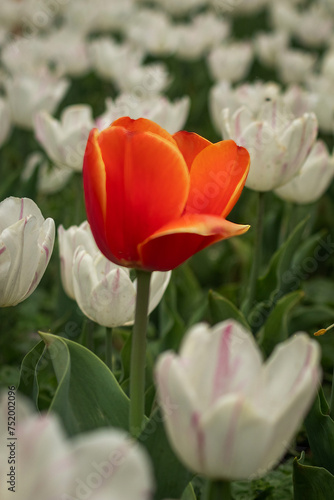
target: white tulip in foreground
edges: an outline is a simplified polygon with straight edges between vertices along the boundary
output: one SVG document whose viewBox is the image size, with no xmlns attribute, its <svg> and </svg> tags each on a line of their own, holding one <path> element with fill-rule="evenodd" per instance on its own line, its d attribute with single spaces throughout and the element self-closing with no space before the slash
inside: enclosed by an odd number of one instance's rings
<svg viewBox="0 0 334 500">
<path fill-rule="evenodd" d="M 69 296 L 77 301 L 80 308 L 85 315 L 102 326 L 111 327 L 133 324 L 135 312 L 136 292 L 136 280 L 131 281 L 129 269 L 117 265 L 106 259 L 97 247 L 87 221 L 79 226 L 71 226 L 67 231 L 61 225 L 58 230 L 61 265 L 61 276 L 64 289 Z M 159 304 L 170 280 L 171 272 L 152 272 L 149 305 L 149 314 Z"/>
<path fill-rule="evenodd" d="M 334 176 L 334 158 L 329 155 L 328 150 L 324 142 L 318 140 L 313 147 L 306 161 L 296 176 L 289 182 L 274 191 L 276 195 L 285 200 L 300 204 L 305 204 L 314 202 L 322 196 L 329 186 Z"/>
<path fill-rule="evenodd" d="M 0 307 L 13 306 L 24 300 L 35 290 L 43 275 L 51 256 L 53 248 L 55 235 L 55 227 L 53 219 L 49 218 L 45 220 L 36 204 L 28 198 L 22 198 L 9 197 L 0 203 Z"/>
<path fill-rule="evenodd" d="M 7 428 L 7 394 L 0 401 L 0 442 L 7 444 L 0 447 L 0 500 L 72 500 L 76 499 L 103 500 L 148 500 L 152 498 L 153 480 L 151 465 L 145 451 L 123 431 L 112 429 L 103 429 L 81 435 L 71 440 L 67 439 L 57 417 L 53 414 L 41 415 L 34 414 L 18 398 L 16 411 L 21 414 L 15 432 L 15 452 L 16 456 L 15 473 L 11 479 L 8 458 L 10 452 Z"/>
<path fill-rule="evenodd" d="M 156 379 L 159 398 L 169 439 L 174 450 L 187 467 L 212 479 L 247 479 L 262 476 L 277 463 L 284 453 L 289 442 L 296 432 L 314 397 L 319 380 L 320 347 L 304 333 L 299 333 L 277 347 L 269 359 L 263 363 L 259 349 L 253 337 L 239 324 L 231 319 L 210 328 L 202 322 L 191 328 L 184 340 L 179 355 L 169 352 L 162 354 L 158 360 L 156 368 Z M 164 412 L 164 407 L 175 410 Z"/>
</svg>

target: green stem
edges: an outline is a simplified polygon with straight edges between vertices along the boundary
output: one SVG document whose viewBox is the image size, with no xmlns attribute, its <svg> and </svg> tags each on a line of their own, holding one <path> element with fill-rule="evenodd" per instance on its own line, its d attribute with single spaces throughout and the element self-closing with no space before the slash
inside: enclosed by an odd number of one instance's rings
<svg viewBox="0 0 334 500">
<path fill-rule="evenodd" d="M 137 293 L 136 304 L 135 321 L 133 329 L 131 351 L 130 378 L 130 432 L 134 437 L 138 437 L 142 429 L 144 417 L 144 412 L 145 376 L 146 340 L 146 334 L 148 318 L 148 311 L 150 284 L 151 273 L 137 269 Z"/>
<path fill-rule="evenodd" d="M 333 374 L 331 390 L 330 406 L 329 411 L 329 415 L 334 421 L 334 371 L 333 369 Z"/>
<path fill-rule="evenodd" d="M 219 480 L 208 480 L 207 482 L 206 489 L 204 497 L 204 500 L 232 500 L 231 491 L 231 483 L 227 481 Z"/>
<path fill-rule="evenodd" d="M 294 206 L 295 205 L 291 202 L 286 201 L 284 202 L 282 219 L 281 223 L 279 237 L 279 246 L 281 246 L 286 240 L 290 233 L 291 225 L 292 221 L 292 217 Z"/>
<path fill-rule="evenodd" d="M 258 278 L 261 260 L 262 250 L 263 221 L 264 215 L 264 197 L 265 193 L 259 191 L 258 196 L 258 204 L 255 239 L 252 264 L 248 287 L 247 290 L 247 295 L 243 304 L 242 309 L 243 313 L 247 316 L 251 309 L 253 305 L 255 295 L 256 287 L 256 283 Z"/>
<path fill-rule="evenodd" d="M 94 322 L 89 319 L 86 316 L 83 321 L 81 336 L 82 341 L 82 345 L 86 346 L 87 348 L 93 352 L 94 352 Z"/>
<path fill-rule="evenodd" d="M 108 327 L 106 327 L 106 364 L 112 372 L 112 364 L 113 366 L 112 359 L 112 328 Z"/>
</svg>

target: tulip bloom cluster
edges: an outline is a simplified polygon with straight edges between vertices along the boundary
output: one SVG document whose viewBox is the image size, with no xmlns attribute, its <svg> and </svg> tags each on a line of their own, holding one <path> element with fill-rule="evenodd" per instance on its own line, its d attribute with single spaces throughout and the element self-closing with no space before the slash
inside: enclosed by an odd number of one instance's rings
<svg viewBox="0 0 334 500">
<path fill-rule="evenodd" d="M 156 270 L 165 271 L 175 268 L 195 253 L 216 242 L 246 232 L 249 226 L 235 224 L 225 219 L 240 196 L 249 170 L 249 155 L 246 149 L 239 147 L 231 140 L 212 143 L 194 133 L 178 132 L 172 136 L 158 125 L 147 119 L 132 120 L 126 116 L 113 122 L 111 126 L 99 133 L 96 128 L 91 131 L 85 154 L 83 169 L 85 196 L 88 219 L 98 247 L 108 259 L 119 265 L 152 271 Z"/>
</svg>

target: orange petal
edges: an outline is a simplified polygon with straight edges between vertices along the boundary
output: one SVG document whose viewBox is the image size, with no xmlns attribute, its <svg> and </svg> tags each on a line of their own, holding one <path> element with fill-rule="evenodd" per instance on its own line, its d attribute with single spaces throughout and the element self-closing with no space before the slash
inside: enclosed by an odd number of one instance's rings
<svg viewBox="0 0 334 500">
<path fill-rule="evenodd" d="M 183 216 L 179 219 L 171 222 L 158 230 L 139 246 L 139 254 L 143 269 L 165 271 L 175 268 L 197 252 L 217 241 L 229 238 L 237 235 L 242 234 L 248 230 L 249 226 L 235 224 L 220 217 L 208 215 L 194 214 L 188 214 Z"/>
<path fill-rule="evenodd" d="M 113 122 L 110 126 L 118 126 L 123 127 L 130 132 L 150 132 L 160 136 L 167 140 L 171 142 L 175 145 L 175 142 L 173 138 L 166 130 L 161 127 L 156 123 L 148 119 L 140 118 L 135 120 L 128 117 L 121 117 Z"/>
<path fill-rule="evenodd" d="M 170 221 L 180 217 L 184 209 L 189 190 L 189 172 L 182 156 L 177 147 L 163 138 L 148 132 L 129 132 L 123 127 L 113 126 L 101 132 L 98 139 L 106 172 L 107 209 L 106 214 L 106 237 L 108 247 L 116 259 L 124 265 L 136 267 L 139 259 L 137 246 L 161 227 Z"/>
<path fill-rule="evenodd" d="M 90 223 L 93 234 L 98 246 L 103 253 L 109 252 L 106 246 L 105 233 L 106 201 L 106 179 L 105 166 L 103 162 L 101 152 L 98 143 L 98 139 L 99 131 L 96 129 L 92 129 L 89 135 L 84 157 L 83 166 L 83 175 L 84 189 L 87 217 L 89 223 Z"/>
<path fill-rule="evenodd" d="M 211 142 L 205 139 L 196 133 L 192 133 L 184 131 L 179 131 L 173 135 L 173 136 L 187 164 L 189 171 L 190 171 L 194 158 L 205 148 L 212 144 Z"/>
<path fill-rule="evenodd" d="M 226 217 L 233 207 L 238 199 L 244 186 L 249 169 L 250 159 L 248 151 L 245 148 L 237 146 L 235 142 L 231 140 L 227 140 L 210 145 L 199 153 L 194 160 L 192 166 L 190 174 L 190 190 L 186 208 L 186 213 L 204 213 Z"/>
</svg>

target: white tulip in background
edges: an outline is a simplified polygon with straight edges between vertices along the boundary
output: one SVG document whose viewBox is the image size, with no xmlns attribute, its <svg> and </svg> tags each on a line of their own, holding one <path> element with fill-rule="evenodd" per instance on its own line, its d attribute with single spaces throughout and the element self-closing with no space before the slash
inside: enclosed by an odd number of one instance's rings
<svg viewBox="0 0 334 500">
<path fill-rule="evenodd" d="M 166 97 L 160 96 L 156 96 L 139 98 L 134 94 L 120 94 L 114 101 L 108 97 L 106 100 L 106 111 L 95 120 L 97 127 L 101 130 L 109 126 L 115 120 L 123 116 L 128 116 L 134 120 L 141 117 L 149 119 L 157 123 L 171 134 L 175 133 L 183 128 L 186 122 L 188 116 L 190 105 L 190 100 L 188 96 L 179 99 L 172 103 Z"/>
<path fill-rule="evenodd" d="M 168 436 L 175 453 L 188 468 L 216 480 L 248 479 L 265 475 L 279 461 L 300 425 L 316 393 L 320 375 L 320 348 L 317 342 L 309 338 L 307 334 L 299 333 L 276 347 L 269 359 L 263 363 L 259 349 L 252 335 L 234 320 L 228 320 L 209 328 L 204 322 L 193 326 L 183 340 L 179 356 L 168 350 L 159 357 L 155 370 L 158 395 Z"/>
<path fill-rule="evenodd" d="M 33 125 L 34 115 L 39 111 L 44 110 L 51 114 L 53 113 L 64 96 L 70 84 L 69 80 L 64 78 L 59 79 L 48 73 L 43 73 L 39 75 L 15 75 L 5 81 L 5 86 L 8 103 L 10 107 L 12 119 L 13 123 L 21 128 L 32 129 Z"/>
<path fill-rule="evenodd" d="M 250 154 L 251 162 L 250 170 L 246 182 L 246 186 L 257 191 L 268 191 L 277 188 L 286 183 L 295 176 L 306 159 L 314 143 L 317 133 L 317 121 L 314 113 L 305 113 L 301 118 L 295 118 L 292 114 L 280 100 L 268 100 L 261 107 L 259 112 L 254 115 L 247 107 L 241 107 L 232 115 L 229 109 L 224 109 L 222 113 L 222 130 L 224 139 L 232 139 L 239 145 L 247 148 Z"/>
<path fill-rule="evenodd" d="M 317 141 L 311 151 L 305 162 L 296 176 L 289 182 L 274 191 L 276 195 L 285 200 L 300 204 L 305 204 L 315 202 L 322 196 L 329 186 L 334 176 L 334 158 L 329 155 L 327 147 L 322 141 Z"/>
<path fill-rule="evenodd" d="M 313 4 L 311 2 L 309 7 L 298 13 L 294 26 L 294 36 L 304 45 L 310 47 L 320 47 L 328 44 L 328 41 L 333 32 L 333 19 L 329 16 L 320 1 Z"/>
<path fill-rule="evenodd" d="M 17 473 L 15 492 L 9 491 L 6 475 L 9 471 L 8 458 L 9 449 L 4 444 L 0 448 L 0 496 L 2 500 L 66 500 L 84 498 L 91 500 L 151 500 L 154 487 L 154 481 L 151 464 L 145 449 L 132 439 L 123 431 L 116 429 L 102 429 L 83 434 L 71 439 L 67 438 L 57 416 L 53 414 L 34 414 L 25 401 L 18 398 L 16 411 L 21 415 L 17 422 L 15 435 L 17 439 L 15 468 Z M 0 443 L 9 443 L 7 439 L 7 394 L 0 399 Z"/>
<path fill-rule="evenodd" d="M 137 279 L 131 281 L 129 269 L 116 265 L 104 257 L 97 247 L 87 221 L 79 226 L 73 226 L 66 230 L 61 225 L 58 230 L 61 265 L 61 276 L 64 289 L 69 296 L 77 301 L 80 308 L 85 315 L 102 326 L 111 327 L 133 324 L 135 312 L 136 292 Z M 161 300 L 169 282 L 171 276 L 170 272 L 153 272 L 151 280 L 149 304 L 148 312 L 151 313 Z"/>
<path fill-rule="evenodd" d="M 11 129 L 11 120 L 10 109 L 6 101 L 2 98 L 0 98 L 0 148 L 5 141 L 6 141 L 9 136 Z"/>
<path fill-rule="evenodd" d="M 48 113 L 43 111 L 36 114 L 34 122 L 36 137 L 43 147 L 51 160 L 57 165 L 64 166 L 79 172 L 82 172 L 83 158 L 89 133 L 94 126 L 91 107 L 87 105 L 72 105 L 64 109 L 62 113 L 59 121 L 54 118 Z"/>
<path fill-rule="evenodd" d="M 254 43 L 254 49 L 257 56 L 261 63 L 266 66 L 274 68 L 276 66 L 278 58 L 281 53 L 287 49 L 289 38 L 286 32 L 282 31 L 272 32 L 259 32 L 256 37 Z"/>
<path fill-rule="evenodd" d="M 36 189 L 39 193 L 48 194 L 53 194 L 62 190 L 69 181 L 74 172 L 72 169 L 60 166 L 54 166 L 50 167 L 46 158 L 41 152 L 37 151 L 28 155 L 21 177 L 21 179 L 26 183 L 34 174 L 37 167 L 38 169 Z"/>
<path fill-rule="evenodd" d="M 296 83 L 307 81 L 309 75 L 313 70 L 316 60 L 316 56 L 305 51 L 294 49 L 285 49 L 278 54 L 277 61 L 277 71 L 282 82 L 287 84 Z"/>
<path fill-rule="evenodd" d="M 0 203 L 0 307 L 14 306 L 21 302 L 31 295 L 41 280 L 51 256 L 53 248 L 55 235 L 55 227 L 53 219 L 49 218 L 45 220 L 36 204 L 28 198 L 22 198 L 9 197 Z"/>
<path fill-rule="evenodd" d="M 258 113 L 264 102 L 268 99 L 276 99 L 280 94 L 280 86 L 273 82 L 267 82 L 257 81 L 254 83 L 246 83 L 232 88 L 231 83 L 226 81 L 221 81 L 211 88 L 209 96 L 209 109 L 213 124 L 218 133 L 221 133 L 221 121 L 222 123 L 221 113 L 224 108 L 229 108 L 231 114 L 232 114 L 243 105 L 250 109 L 253 114 Z"/>
<path fill-rule="evenodd" d="M 185 13 L 189 12 L 189 10 L 195 9 L 205 5 L 208 0 L 181 0 L 183 1 L 177 0 L 154 0 L 154 3 L 173 15 L 181 15 Z"/>
<path fill-rule="evenodd" d="M 245 42 L 236 42 L 214 47 L 208 57 L 208 64 L 210 72 L 214 80 L 219 80 L 217 81 L 225 80 L 233 82 L 243 79 L 248 73 L 253 60 L 253 48 L 251 43 Z"/>
</svg>

